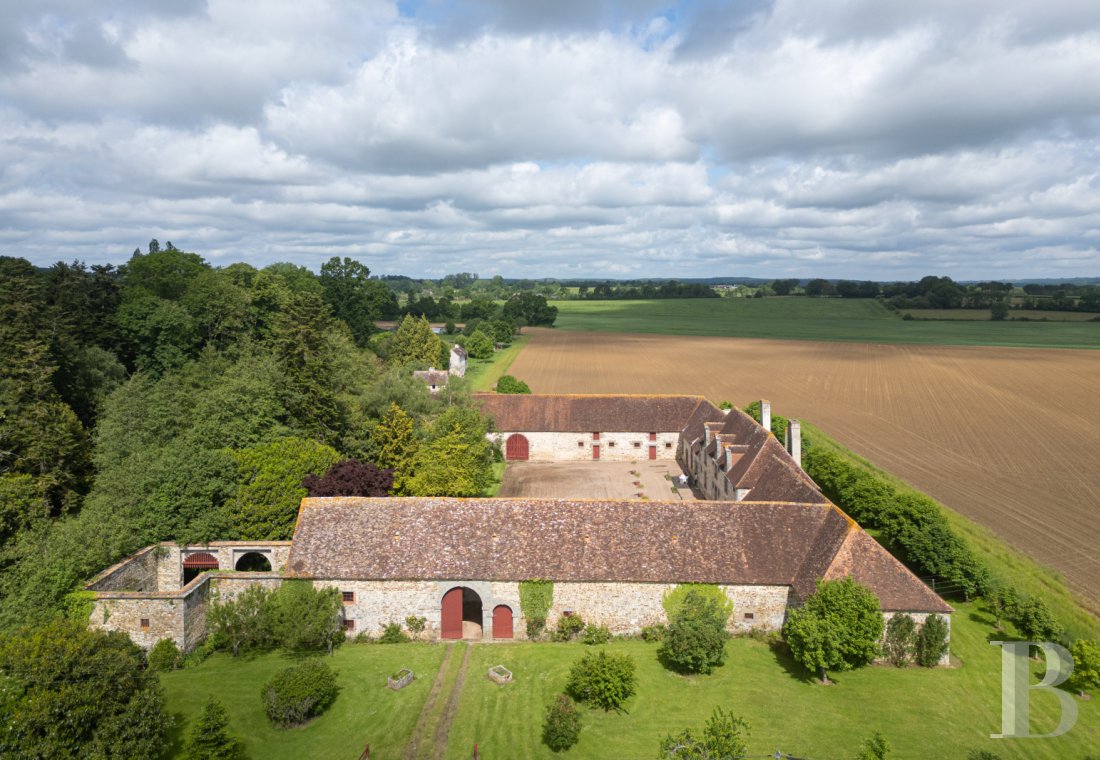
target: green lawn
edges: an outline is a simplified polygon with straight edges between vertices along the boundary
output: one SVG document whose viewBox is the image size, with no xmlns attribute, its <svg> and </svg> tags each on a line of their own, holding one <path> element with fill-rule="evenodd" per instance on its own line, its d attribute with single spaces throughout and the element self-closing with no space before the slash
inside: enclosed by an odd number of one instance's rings
<svg viewBox="0 0 1100 760">
<path fill-rule="evenodd" d="M 481 360 L 469 359 L 465 376 L 472 391 L 477 392 L 493 390 L 500 377 L 504 375 L 529 339 L 527 336 L 519 336 L 513 340 L 512 344 L 503 350 L 495 352 L 491 360 Z"/>
<path fill-rule="evenodd" d="M 700 726 L 718 704 L 744 717 L 751 724 L 751 753 L 785 752 L 811 760 L 853 758 L 863 737 L 878 729 L 888 737 L 898 758 L 964 758 L 967 750 L 983 746 L 1005 758 L 1082 758 L 1088 749 L 1100 746 L 1100 702 L 1078 701 L 1080 716 L 1076 728 L 1061 738 L 1046 740 L 990 740 L 1000 727 L 1000 649 L 987 644 L 995 636 L 989 616 L 974 603 L 959 604 L 954 618 L 952 651 L 957 666 L 943 669 L 873 667 L 835 675 L 836 686 L 823 687 L 809 680 L 791 660 L 760 641 L 744 638 L 730 641 L 728 662 L 712 676 L 683 677 L 666 671 L 656 660 L 657 645 L 634 640 L 612 642 L 609 649 L 635 657 L 640 687 L 621 715 L 583 708 L 581 741 L 564 755 L 555 755 L 540 742 L 544 709 L 564 686 L 569 666 L 586 651 L 583 644 L 491 644 L 474 646 L 445 756 L 457 760 L 471 757 L 476 742 L 482 758 L 653 758 L 663 735 L 683 727 Z M 233 730 L 244 739 L 253 758 L 354 758 L 369 740 L 373 759 L 398 758 L 409 737 L 446 650 L 443 645 L 343 645 L 331 662 L 340 674 L 341 693 L 331 710 L 303 729 L 284 731 L 270 728 L 261 710 L 259 692 L 263 683 L 290 660 L 275 654 L 238 661 L 219 655 L 194 668 L 163 675 L 170 712 L 191 720 L 208 693 L 218 693 L 230 711 Z M 1057 720 L 1058 705 L 1050 695 L 1038 693 L 1031 700 L 1033 731 L 1049 731 Z M 415 669 L 419 679 L 400 693 L 385 689 L 385 676 L 403 665 Z M 487 680 L 486 670 L 499 663 L 513 671 L 515 681 L 502 687 Z M 438 714 L 449 691 L 445 686 L 435 707 Z M 459 648 L 452 657 L 452 672 L 463 653 Z M 428 724 L 432 736 L 438 715 Z"/>
<path fill-rule="evenodd" d="M 185 757 L 181 746 L 189 732 L 190 723 L 211 693 L 221 700 L 229 712 L 232 731 L 245 742 L 250 758 L 267 760 L 313 758 L 344 758 L 355 760 L 369 741 L 373 758 L 398 757 L 407 742 L 426 699 L 445 652 L 445 647 L 420 643 L 400 645 L 346 645 L 337 649 L 334 657 L 325 659 L 338 673 L 339 695 L 332 708 L 303 728 L 287 730 L 272 728 L 264 712 L 260 695 L 262 686 L 281 669 L 294 665 L 297 660 L 277 653 L 235 659 L 222 653 L 213 656 L 199 666 L 162 675 L 169 713 L 178 719 L 173 757 Z M 386 688 L 387 677 L 403 667 L 410 667 L 417 676 L 411 685 L 397 692 Z"/>
<path fill-rule="evenodd" d="M 560 311 L 555 326 L 559 329 L 570 330 L 843 341 L 851 342 L 1085 348 L 1100 348 L 1100 322 L 1078 322 L 906 321 L 873 299 L 820 299 L 800 297 L 773 297 L 761 299 L 728 298 L 716 299 L 676 299 L 637 301 L 554 301 Z"/>
</svg>

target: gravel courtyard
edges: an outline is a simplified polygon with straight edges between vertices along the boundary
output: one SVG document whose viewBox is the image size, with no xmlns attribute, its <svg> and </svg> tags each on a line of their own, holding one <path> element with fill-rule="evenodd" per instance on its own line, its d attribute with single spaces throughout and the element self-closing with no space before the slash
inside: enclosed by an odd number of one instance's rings
<svg viewBox="0 0 1100 760">
<path fill-rule="evenodd" d="M 531 462 L 509 462 L 498 495 L 502 497 L 625 499 L 647 499 L 661 501 L 695 498 L 687 488 L 674 492 L 673 487 L 682 471 L 674 460 L 630 462 L 594 462 L 590 461 L 545 463 Z"/>
</svg>

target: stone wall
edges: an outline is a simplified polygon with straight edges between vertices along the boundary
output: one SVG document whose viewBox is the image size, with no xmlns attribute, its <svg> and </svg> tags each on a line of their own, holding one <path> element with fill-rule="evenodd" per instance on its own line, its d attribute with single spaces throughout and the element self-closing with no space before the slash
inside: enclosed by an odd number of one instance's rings
<svg viewBox="0 0 1100 760">
<path fill-rule="evenodd" d="M 597 444 L 600 448 L 600 461 L 632 461 L 649 460 L 649 445 L 656 445 L 658 459 L 665 460 L 675 459 L 679 432 L 658 432 L 655 441 L 650 441 L 648 432 L 601 432 L 598 440 L 594 440 L 592 432 L 563 433 L 549 432 L 523 432 L 529 443 L 529 460 L 538 462 L 573 461 L 589 461 L 593 459 L 593 446 Z M 490 433 L 489 438 L 504 448 L 506 439 L 513 433 Z"/>
<path fill-rule="evenodd" d="M 185 625 L 185 599 L 179 594 L 120 592 L 100 592 L 95 599 L 89 621 L 89 627 L 110 631 L 117 630 L 127 633 L 136 644 L 144 648 L 150 648 L 158 641 L 165 638 L 173 639 L 181 649 L 185 649 L 187 643 L 184 631 Z M 143 626 L 143 620 L 149 624 Z"/>
<path fill-rule="evenodd" d="M 161 555 L 157 566 L 158 590 L 166 591 L 180 588 L 183 577 L 183 562 L 187 556 L 197 553 L 206 553 L 215 557 L 221 570 L 235 570 L 236 564 L 247 553 L 260 553 L 268 558 L 273 572 L 281 572 L 285 567 L 289 556 L 291 541 L 266 541 L 248 542 L 226 541 L 199 545 L 178 546 L 174 544 L 162 544 Z"/>
<path fill-rule="evenodd" d="M 84 588 L 91 591 L 130 591 L 151 592 L 159 590 L 157 573 L 158 553 L 158 546 L 150 546 L 103 571 L 90 581 Z"/>
</svg>

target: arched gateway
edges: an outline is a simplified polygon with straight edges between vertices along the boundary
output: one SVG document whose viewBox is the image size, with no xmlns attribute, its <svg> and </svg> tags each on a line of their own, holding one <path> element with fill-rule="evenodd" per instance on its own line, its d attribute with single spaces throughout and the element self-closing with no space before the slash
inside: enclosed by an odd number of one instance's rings
<svg viewBox="0 0 1100 760">
<path fill-rule="evenodd" d="M 456 587 L 448 591 L 442 598 L 441 611 L 440 638 L 445 639 L 481 639 L 483 634 L 483 611 L 481 597 L 472 589 L 465 587 Z"/>
<path fill-rule="evenodd" d="M 529 458 L 529 442 L 526 436 L 517 433 L 509 436 L 506 441 L 505 450 L 505 458 L 509 461 L 527 461 Z"/>
</svg>

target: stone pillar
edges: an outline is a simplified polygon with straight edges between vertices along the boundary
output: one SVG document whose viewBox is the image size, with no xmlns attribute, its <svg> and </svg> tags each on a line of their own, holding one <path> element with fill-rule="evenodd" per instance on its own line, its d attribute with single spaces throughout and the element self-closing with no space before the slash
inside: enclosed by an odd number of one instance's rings
<svg viewBox="0 0 1100 760">
<path fill-rule="evenodd" d="M 763 399 L 760 402 L 761 425 L 766 431 L 771 431 L 771 408 L 770 401 Z"/>
<path fill-rule="evenodd" d="M 801 437 L 800 422 L 795 419 L 789 419 L 785 443 L 786 448 L 788 452 L 801 469 L 802 466 L 801 449 Z"/>
</svg>

